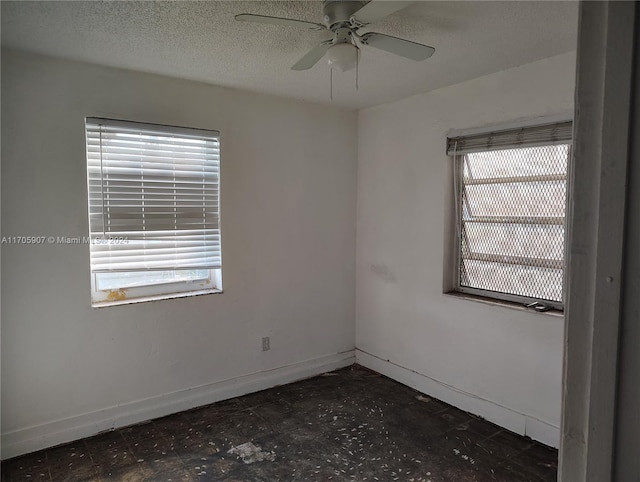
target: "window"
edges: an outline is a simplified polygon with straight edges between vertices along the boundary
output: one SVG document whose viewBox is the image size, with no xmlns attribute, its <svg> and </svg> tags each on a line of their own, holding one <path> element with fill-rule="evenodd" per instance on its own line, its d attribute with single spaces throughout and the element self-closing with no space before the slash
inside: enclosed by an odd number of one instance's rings
<svg viewBox="0 0 640 482">
<path fill-rule="evenodd" d="M 565 265 L 565 227 L 567 171 L 571 150 L 571 121 L 546 125 L 449 138 L 447 148 L 455 163 L 457 230 L 456 289 L 462 292 L 517 302 L 536 303 L 537 309 L 562 308 Z"/>
<path fill-rule="evenodd" d="M 92 301 L 93 306 L 99 306 L 209 293 L 221 292 L 221 238 L 219 220 L 220 149 L 218 132 L 94 118 L 86 118 L 86 147 L 87 153 Z"/>
</svg>

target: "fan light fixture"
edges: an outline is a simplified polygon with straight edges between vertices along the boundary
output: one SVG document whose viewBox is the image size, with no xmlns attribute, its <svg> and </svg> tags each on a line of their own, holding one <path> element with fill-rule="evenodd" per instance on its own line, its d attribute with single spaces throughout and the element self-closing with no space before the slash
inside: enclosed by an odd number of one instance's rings
<svg viewBox="0 0 640 482">
<path fill-rule="evenodd" d="M 332 68 L 334 67 L 343 72 L 351 70 L 356 66 L 358 51 L 357 47 L 356 47 L 350 43 L 339 43 L 330 47 L 327 52 L 328 63 Z"/>
<path fill-rule="evenodd" d="M 295 71 L 302 71 L 310 69 L 326 56 L 332 74 L 334 67 L 342 72 L 356 69 L 356 90 L 358 82 L 359 49 L 371 48 L 385 51 L 415 61 L 422 61 L 432 56 L 435 48 L 408 40 L 370 31 L 357 33 L 363 28 L 402 9 L 414 1 L 408 0 L 387 1 L 381 0 L 358 1 L 322 0 L 322 23 L 301 20 L 244 13 L 236 15 L 235 19 L 242 22 L 250 22 L 321 31 L 331 34 L 331 38 L 326 38 L 309 51 L 290 68 Z"/>
</svg>

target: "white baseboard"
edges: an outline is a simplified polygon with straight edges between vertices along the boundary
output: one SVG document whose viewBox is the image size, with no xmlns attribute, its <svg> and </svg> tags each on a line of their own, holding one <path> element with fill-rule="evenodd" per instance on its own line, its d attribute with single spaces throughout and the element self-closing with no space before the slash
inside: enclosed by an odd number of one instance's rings
<svg viewBox="0 0 640 482">
<path fill-rule="evenodd" d="M 6 459 L 94 435 L 100 432 L 133 424 L 219 401 L 270 388 L 355 364 L 355 350 L 351 350 L 269 370 L 258 372 L 189 389 L 183 390 L 107 408 L 100 410 L 5 433 L 1 437 L 1 459 Z"/>
<path fill-rule="evenodd" d="M 421 392 L 485 419 L 518 434 L 527 436 L 550 446 L 558 448 L 560 439 L 560 428 L 549 423 L 500 405 L 495 402 L 462 392 L 418 372 L 411 370 L 356 349 L 356 362 L 361 365 L 384 375 Z"/>
</svg>

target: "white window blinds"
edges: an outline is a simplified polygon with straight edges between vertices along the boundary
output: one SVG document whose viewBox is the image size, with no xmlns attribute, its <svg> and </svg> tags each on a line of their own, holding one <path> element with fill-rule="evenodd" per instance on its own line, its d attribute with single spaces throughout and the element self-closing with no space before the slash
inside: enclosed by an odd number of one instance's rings
<svg viewBox="0 0 640 482">
<path fill-rule="evenodd" d="M 543 145 L 565 144 L 572 140 L 572 121 L 567 121 L 550 124 L 489 132 L 457 137 L 447 138 L 447 155 L 451 155 L 515 148 L 525 146 L 529 147 Z"/>
<path fill-rule="evenodd" d="M 88 171 L 89 217 L 91 244 L 91 269 L 93 273 L 125 271 L 193 269 L 215 269 L 221 267 L 221 248 L 219 218 L 219 194 L 220 166 L 219 133 L 215 131 L 171 127 L 95 118 L 86 118 L 86 136 Z"/>
</svg>

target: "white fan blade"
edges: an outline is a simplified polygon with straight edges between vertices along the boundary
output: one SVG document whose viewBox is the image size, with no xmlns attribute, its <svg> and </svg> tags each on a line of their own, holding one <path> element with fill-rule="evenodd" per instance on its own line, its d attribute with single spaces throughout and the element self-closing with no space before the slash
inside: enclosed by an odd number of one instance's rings
<svg viewBox="0 0 640 482">
<path fill-rule="evenodd" d="M 307 70 L 314 66 L 325 54 L 329 48 L 333 45 L 331 41 L 327 41 L 320 44 L 312 49 L 295 64 L 291 68 L 291 70 L 299 71 L 303 70 Z"/>
<path fill-rule="evenodd" d="M 412 1 L 394 1 L 372 0 L 359 10 L 353 14 L 358 22 L 362 24 L 368 24 L 385 17 L 413 3 Z"/>
<path fill-rule="evenodd" d="M 374 32 L 365 33 L 361 38 L 361 42 L 366 45 L 398 55 L 412 60 L 419 61 L 424 60 L 432 56 L 435 50 L 433 47 L 428 46 L 410 41 Z"/>
<path fill-rule="evenodd" d="M 327 28 L 324 25 L 316 23 L 299 20 L 276 17 L 248 14 L 240 14 L 235 16 L 236 21 L 241 21 L 261 23 L 284 26 L 290 26 L 299 27 L 316 30 L 323 30 Z"/>
</svg>

